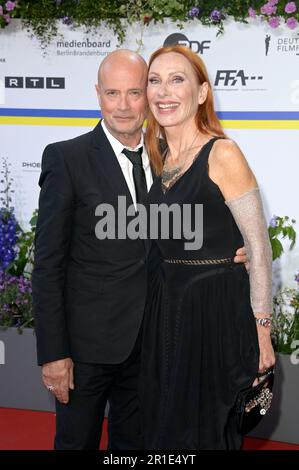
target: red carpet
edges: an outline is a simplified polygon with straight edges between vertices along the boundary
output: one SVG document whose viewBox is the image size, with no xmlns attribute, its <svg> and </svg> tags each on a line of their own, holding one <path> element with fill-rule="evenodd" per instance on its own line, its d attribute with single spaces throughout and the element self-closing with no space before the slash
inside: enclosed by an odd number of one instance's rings
<svg viewBox="0 0 299 470">
<path fill-rule="evenodd" d="M 0 408 L 0 450 L 47 450 L 52 449 L 55 425 L 55 417 L 54 413 Z M 272 441 L 265 441 L 261 439 L 245 438 L 244 450 L 299 450 L 299 445 L 290 444 Z M 100 448 L 105 450 L 107 443 L 107 427 L 105 422 Z"/>
<path fill-rule="evenodd" d="M 55 413 L 12 409 L 0 408 L 0 450 L 51 450 L 53 447 L 53 443 L 55 428 Z M 103 431 L 102 439 L 100 448 L 105 449 L 107 445 L 107 428 L 106 422 Z"/>
</svg>

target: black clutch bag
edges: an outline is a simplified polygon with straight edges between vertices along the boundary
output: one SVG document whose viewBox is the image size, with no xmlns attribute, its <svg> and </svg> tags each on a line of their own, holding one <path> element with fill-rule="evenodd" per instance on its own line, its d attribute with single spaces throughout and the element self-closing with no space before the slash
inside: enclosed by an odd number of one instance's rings
<svg viewBox="0 0 299 470">
<path fill-rule="evenodd" d="M 270 408 L 273 396 L 272 392 L 274 380 L 274 366 L 261 373 L 257 374 L 257 377 L 263 377 L 261 381 L 254 387 L 250 386 L 240 391 L 238 395 L 235 407 L 238 422 L 239 432 L 244 435 L 250 432 L 253 428 L 257 426 L 263 417 Z"/>
</svg>

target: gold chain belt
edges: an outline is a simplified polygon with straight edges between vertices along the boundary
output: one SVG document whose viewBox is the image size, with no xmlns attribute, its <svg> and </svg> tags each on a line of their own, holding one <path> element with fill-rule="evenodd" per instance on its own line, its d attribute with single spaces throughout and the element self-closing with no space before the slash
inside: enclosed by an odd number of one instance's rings
<svg viewBox="0 0 299 470">
<path fill-rule="evenodd" d="M 209 259 L 205 260 L 191 259 L 164 259 L 164 262 L 172 264 L 176 264 L 197 265 L 214 265 L 231 263 L 232 262 L 232 258 L 224 258 L 222 259 Z"/>
</svg>

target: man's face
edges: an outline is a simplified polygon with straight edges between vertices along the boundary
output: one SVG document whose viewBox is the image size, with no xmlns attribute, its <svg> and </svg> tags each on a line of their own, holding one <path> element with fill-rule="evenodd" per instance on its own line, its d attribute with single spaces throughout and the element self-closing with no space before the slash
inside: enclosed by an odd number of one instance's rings
<svg viewBox="0 0 299 470">
<path fill-rule="evenodd" d="M 129 60 L 122 57 L 115 57 L 107 61 L 101 70 L 98 85 L 96 86 L 99 102 L 104 120 L 107 127 L 113 136 L 125 145 L 134 146 L 138 144 L 140 140 L 142 126 L 147 113 L 146 84 L 147 74 L 146 67 L 138 60 Z"/>
</svg>

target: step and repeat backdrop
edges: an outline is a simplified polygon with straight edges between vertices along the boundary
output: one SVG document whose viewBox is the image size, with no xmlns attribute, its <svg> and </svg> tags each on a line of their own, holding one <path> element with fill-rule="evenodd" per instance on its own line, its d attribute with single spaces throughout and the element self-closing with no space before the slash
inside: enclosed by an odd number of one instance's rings
<svg viewBox="0 0 299 470">
<path fill-rule="evenodd" d="M 191 48 L 200 55 L 206 64 L 214 91 L 216 109 L 228 136 L 237 141 L 256 175 L 261 189 L 268 221 L 274 215 L 283 216 L 287 215 L 299 221 L 298 189 L 299 175 L 298 151 L 299 145 L 299 33 L 285 28 L 273 30 L 256 20 L 249 24 L 228 23 L 223 35 L 217 35 L 217 28 L 204 27 L 193 21 L 180 30 L 174 23 L 167 22 L 163 25 L 135 26 L 128 29 L 126 42 L 122 46 L 139 52 L 147 60 L 154 50 L 164 44 L 181 43 Z M 58 36 L 44 55 L 37 41 L 21 28 L 20 22 L 16 20 L 0 33 L 0 161 L 5 157 L 11 164 L 11 174 L 15 191 L 14 202 L 18 219 L 25 228 L 33 212 L 37 207 L 39 190 L 38 183 L 42 151 L 48 143 L 67 139 L 88 131 L 97 124 L 100 115 L 95 88 L 98 67 L 103 58 L 117 47 L 117 40 L 109 29 L 99 28 L 96 34 L 86 33 L 82 30 L 73 31 L 65 26 L 61 26 Z M 291 286 L 295 271 L 299 268 L 299 248 L 287 253 L 277 264 L 280 281 Z"/>
</svg>

